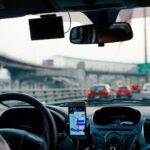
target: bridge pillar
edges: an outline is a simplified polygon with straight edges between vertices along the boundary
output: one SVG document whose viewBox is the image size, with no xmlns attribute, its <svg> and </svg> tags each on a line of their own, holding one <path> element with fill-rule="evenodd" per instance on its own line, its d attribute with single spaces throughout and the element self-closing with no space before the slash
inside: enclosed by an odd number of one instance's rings
<svg viewBox="0 0 150 150">
<path fill-rule="evenodd" d="M 76 77 L 80 84 L 81 89 L 82 88 L 85 88 L 86 86 L 86 74 L 84 70 L 82 69 L 77 69 L 76 72 Z"/>
<path fill-rule="evenodd" d="M 89 74 L 87 75 L 86 76 L 86 87 L 88 88 L 92 86 L 94 85 L 92 84 L 98 84 L 99 82 L 99 78 L 97 74 Z"/>
</svg>

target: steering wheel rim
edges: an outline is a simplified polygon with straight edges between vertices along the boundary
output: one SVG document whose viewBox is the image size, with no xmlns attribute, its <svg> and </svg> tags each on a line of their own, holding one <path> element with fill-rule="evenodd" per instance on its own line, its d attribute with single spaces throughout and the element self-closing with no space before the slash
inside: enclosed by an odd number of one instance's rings
<svg viewBox="0 0 150 150">
<path fill-rule="evenodd" d="M 51 114 L 46 107 L 35 98 L 27 95 L 26 94 L 14 93 L 7 93 L 5 94 L 1 94 L 0 97 L 0 102 L 2 102 L 12 100 L 24 102 L 29 104 L 38 110 L 42 115 L 46 124 L 44 125 L 46 125 L 45 136 L 48 150 L 54 150 L 56 149 L 57 139 L 57 134 L 56 125 L 52 115 Z"/>
</svg>

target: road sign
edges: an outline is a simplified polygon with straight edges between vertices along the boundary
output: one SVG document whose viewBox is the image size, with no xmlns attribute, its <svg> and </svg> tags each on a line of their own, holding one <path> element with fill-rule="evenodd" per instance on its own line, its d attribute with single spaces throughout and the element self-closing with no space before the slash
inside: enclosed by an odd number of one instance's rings
<svg viewBox="0 0 150 150">
<path fill-rule="evenodd" d="M 138 64 L 137 68 L 138 66 L 138 72 L 150 72 L 150 63 L 145 63 L 147 64 Z"/>
</svg>

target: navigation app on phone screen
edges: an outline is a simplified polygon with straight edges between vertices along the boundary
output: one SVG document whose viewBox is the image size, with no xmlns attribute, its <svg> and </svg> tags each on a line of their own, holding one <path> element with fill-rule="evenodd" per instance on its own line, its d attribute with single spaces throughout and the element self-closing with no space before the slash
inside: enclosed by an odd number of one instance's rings
<svg viewBox="0 0 150 150">
<path fill-rule="evenodd" d="M 69 109 L 69 113 L 70 129 L 70 135 L 75 136 L 84 136 L 85 134 L 84 130 L 86 125 L 86 119 L 85 108 L 83 107 L 70 107 Z"/>
</svg>

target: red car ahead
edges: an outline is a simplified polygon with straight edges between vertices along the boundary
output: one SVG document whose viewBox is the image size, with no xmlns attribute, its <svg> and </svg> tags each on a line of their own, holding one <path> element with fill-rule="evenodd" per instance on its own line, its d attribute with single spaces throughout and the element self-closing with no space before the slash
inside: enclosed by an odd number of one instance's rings
<svg viewBox="0 0 150 150">
<path fill-rule="evenodd" d="M 139 85 L 132 85 L 132 93 L 140 93 L 141 91 L 141 89 Z"/>
<path fill-rule="evenodd" d="M 96 85 L 91 87 L 87 92 L 88 96 L 88 99 L 103 98 L 110 98 L 112 95 L 111 89 L 109 85 L 107 84 L 99 84 L 101 85 Z"/>
<path fill-rule="evenodd" d="M 132 96 L 132 91 L 130 87 L 128 86 L 121 86 L 117 89 L 116 94 L 117 99 L 118 98 L 125 97 L 131 98 Z"/>
</svg>

